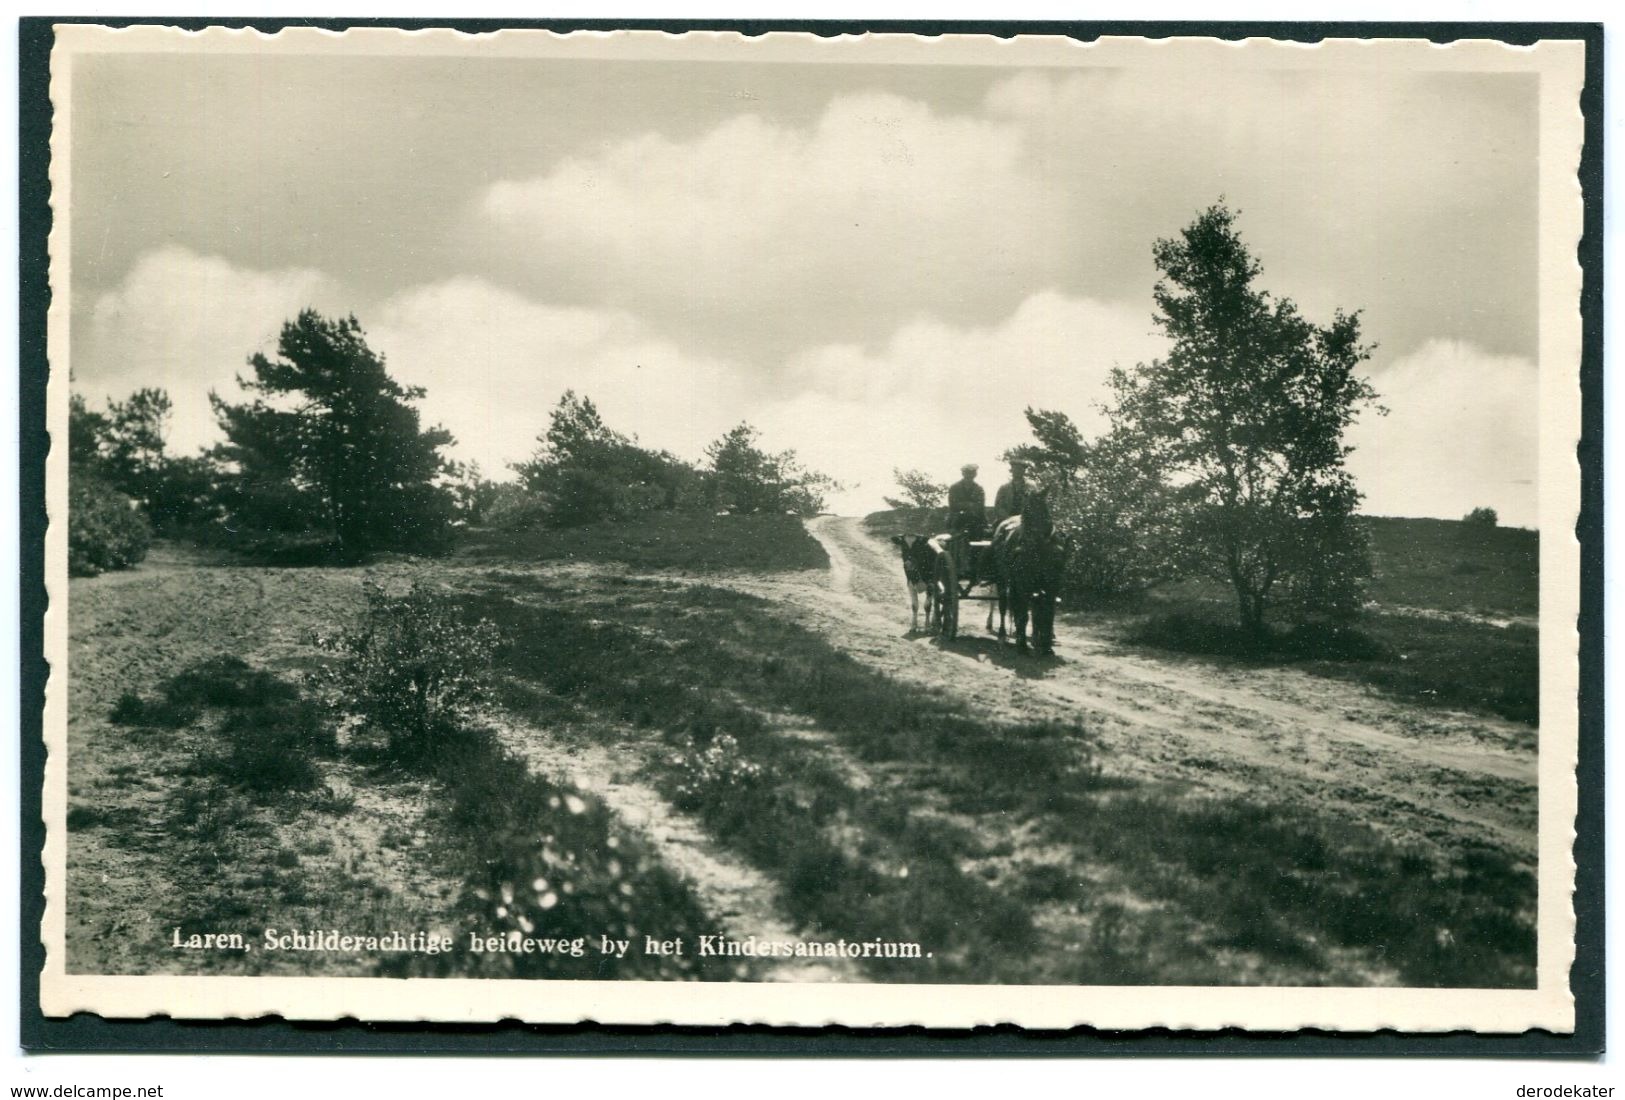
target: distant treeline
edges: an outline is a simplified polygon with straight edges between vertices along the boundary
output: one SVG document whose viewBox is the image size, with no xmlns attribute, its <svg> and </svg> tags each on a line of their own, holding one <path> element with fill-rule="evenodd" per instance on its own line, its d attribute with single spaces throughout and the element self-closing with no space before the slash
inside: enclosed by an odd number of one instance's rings
<svg viewBox="0 0 1625 1100">
<path fill-rule="evenodd" d="M 512 467 L 519 476 L 517 483 L 485 486 L 478 517 L 503 526 L 520 526 L 535 522 L 569 526 L 657 511 L 725 511 L 733 513 L 784 512 L 811 516 L 823 509 L 826 494 L 840 487 L 830 477 L 804 468 L 793 451 L 769 452 L 760 445 L 758 431 L 746 423 L 740 424 L 709 445 L 700 464 L 690 463 L 668 452 L 643 448 L 636 440 L 607 426 L 591 399 L 567 390 L 552 412 L 550 423 L 531 458 Z"/>
<path fill-rule="evenodd" d="M 517 481 L 498 483 L 444 453 L 455 441 L 444 428 L 423 426 L 416 406 L 426 391 L 393 380 L 354 316 L 333 320 L 308 309 L 283 326 L 274 357 L 254 353 L 237 402 L 209 394 L 224 441 L 193 456 L 176 456 L 165 445 L 172 403 L 163 389 L 144 388 L 95 412 L 77 392 L 70 401 L 70 572 L 81 576 L 129 566 L 143 558 L 154 533 L 238 551 L 272 562 L 359 561 L 374 551 L 445 552 L 461 526 L 482 523 L 569 526 L 660 510 L 817 513 L 836 482 L 801 465 L 793 451 L 769 452 L 752 426 L 742 423 L 711 444 L 698 464 L 647 447 L 606 425 L 590 398 L 566 391 L 528 459 L 513 466 Z"/>
</svg>

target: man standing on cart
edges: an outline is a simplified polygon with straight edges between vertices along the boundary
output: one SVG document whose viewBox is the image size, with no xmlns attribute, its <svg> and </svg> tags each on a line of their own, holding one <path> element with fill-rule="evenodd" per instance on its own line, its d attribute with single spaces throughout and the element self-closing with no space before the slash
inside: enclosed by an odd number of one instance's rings
<svg viewBox="0 0 1625 1100">
<path fill-rule="evenodd" d="M 977 482 L 978 467 L 974 464 L 966 464 L 961 470 L 962 478 L 948 489 L 947 519 L 951 545 L 954 551 L 957 570 L 962 577 L 969 577 L 971 564 L 968 542 L 986 537 L 987 528 L 985 491 Z"/>
</svg>

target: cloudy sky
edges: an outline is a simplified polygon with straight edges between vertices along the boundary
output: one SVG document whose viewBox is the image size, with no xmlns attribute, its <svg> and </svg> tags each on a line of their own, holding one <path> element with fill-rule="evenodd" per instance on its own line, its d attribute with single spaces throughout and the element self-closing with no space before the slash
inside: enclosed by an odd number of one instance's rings
<svg viewBox="0 0 1625 1100">
<path fill-rule="evenodd" d="M 1459 516 L 1478 504 L 1498 508 L 1505 523 L 1535 524 L 1537 297 L 1536 78 L 1519 74 L 1384 74 L 1209 70 L 1188 76 L 1109 69 L 235 56 L 82 57 L 75 68 L 72 167 L 72 362 L 76 387 L 94 400 L 145 385 L 166 386 L 178 407 L 171 441 L 184 452 L 213 439 L 206 392 L 236 393 L 233 377 L 300 307 L 356 314 L 398 378 L 428 387 L 424 410 L 493 476 L 527 455 L 565 387 L 593 396 L 612 425 L 690 458 L 741 418 L 850 487 L 832 503 L 843 512 L 878 508 L 893 466 L 922 467 L 948 480 L 965 460 L 993 467 L 1001 450 L 1025 439 L 1024 405 L 1064 409 L 1092 431 L 1106 371 L 1154 357 L 1151 245 L 1224 195 L 1264 268 L 1263 285 L 1319 319 L 1358 308 L 1378 350 L 1368 367 L 1390 415 L 1361 423 L 1352 460 L 1372 514 Z"/>
</svg>

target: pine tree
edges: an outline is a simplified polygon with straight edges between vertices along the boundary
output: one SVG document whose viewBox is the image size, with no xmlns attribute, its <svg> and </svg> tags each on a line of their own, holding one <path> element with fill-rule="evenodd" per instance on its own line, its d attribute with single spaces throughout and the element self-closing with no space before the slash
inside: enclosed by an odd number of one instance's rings
<svg viewBox="0 0 1625 1100">
<path fill-rule="evenodd" d="M 450 434 L 440 428 L 422 429 L 418 411 L 409 403 L 423 398 L 423 388 L 402 386 L 387 374 L 384 358 L 369 347 L 356 317 L 333 320 L 307 309 L 282 327 L 275 359 L 258 353 L 249 358 L 253 377 L 237 379 L 253 400 L 235 405 L 210 395 L 226 441 L 217 454 L 232 468 L 236 491 L 233 503 L 249 524 L 286 527 L 309 519 L 312 504 L 347 555 L 358 556 L 375 549 L 435 549 L 443 547 L 454 511 L 450 493 L 437 482 L 449 467 L 439 450 L 453 443 Z"/>
</svg>

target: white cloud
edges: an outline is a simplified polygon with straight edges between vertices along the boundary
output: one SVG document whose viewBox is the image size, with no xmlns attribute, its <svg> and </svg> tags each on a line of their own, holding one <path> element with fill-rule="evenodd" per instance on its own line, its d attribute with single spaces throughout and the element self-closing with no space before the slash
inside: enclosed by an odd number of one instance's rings
<svg viewBox="0 0 1625 1100">
<path fill-rule="evenodd" d="M 481 281 L 466 278 L 414 290 L 387 302 L 370 334 L 400 379 L 428 387 L 427 414 L 457 434 L 460 454 L 476 458 L 490 475 L 529 453 L 560 393 L 568 387 L 592 396 L 611 425 L 692 460 L 731 425 L 747 419 L 762 431 L 764 446 L 796 450 L 806 463 L 850 486 L 832 504 L 846 510 L 875 509 L 892 487 L 891 468 L 917 466 L 946 477 L 968 460 L 993 468 L 1001 451 L 1028 436 L 1022 410 L 1026 404 L 1069 410 L 1088 429 L 1109 367 L 1154 355 L 1161 344 L 1150 332 L 1148 313 L 1046 293 L 1033 296 L 999 325 L 975 328 L 922 319 L 901 329 L 879 350 L 829 344 L 799 354 L 763 373 L 759 365 L 694 353 L 652 333 L 625 314 L 541 305 Z"/>
<path fill-rule="evenodd" d="M 1454 341 L 1433 341 L 1390 366 L 1374 379 L 1380 402 L 1391 410 L 1385 418 L 1368 412 L 1349 433 L 1356 450 L 1348 462 L 1367 496 L 1363 509 L 1368 514 L 1458 518 L 1479 505 L 1495 508 L 1503 524 L 1534 527 L 1537 523 L 1538 425 L 1538 378 L 1535 364 L 1522 358 L 1491 355 L 1471 345 Z"/>
<path fill-rule="evenodd" d="M 1199 70 L 1023 72 L 993 84 L 982 103 L 952 112 L 892 93 L 837 95 L 808 123 L 737 113 L 691 138 L 650 132 L 570 155 L 536 176 L 504 178 L 483 189 L 475 213 L 505 272 L 541 297 L 625 308 L 691 344 L 777 359 L 818 342 L 881 342 L 910 317 L 935 316 L 966 325 L 993 325 L 1042 287 L 1106 301 L 1140 297 L 1155 281 L 1151 248 L 1221 196 L 1243 211 L 1242 232 L 1266 267 L 1265 285 L 1322 318 L 1335 308 L 1364 309 L 1372 337 L 1390 347 L 1410 349 L 1433 337 L 1470 337 L 1503 349 L 1528 345 L 1534 321 L 1527 281 L 1534 254 L 1529 99 L 1472 75 L 1372 79 L 1361 74 L 1203 68 Z"/>
<path fill-rule="evenodd" d="M 402 292 L 359 314 L 369 339 L 397 379 L 428 388 L 424 421 L 444 423 L 458 437 L 460 457 L 477 459 L 489 475 L 502 476 L 506 462 L 526 457 L 562 390 L 570 386 L 591 394 L 615 426 L 641 433 L 651 445 L 689 448 L 689 433 L 672 425 L 693 425 L 718 436 L 749 408 L 741 371 L 677 351 L 623 312 L 544 306 L 474 278 L 459 278 Z M 121 397 L 141 385 L 167 389 L 174 405 L 169 443 L 175 453 L 189 453 L 220 439 L 207 396 L 211 388 L 232 401 L 242 395 L 235 381 L 252 351 L 272 352 L 281 325 L 309 305 L 333 314 L 349 310 L 358 296 L 324 273 L 306 270 L 256 271 L 170 246 L 144 255 L 115 289 L 97 298 L 73 349 L 74 388 L 96 403 L 104 396 Z"/>
<path fill-rule="evenodd" d="M 901 329 L 877 351 L 832 344 L 802 352 L 764 373 L 758 365 L 691 352 L 651 333 L 625 314 L 540 305 L 479 280 L 461 279 L 409 292 L 387 302 L 370 334 L 400 379 L 428 387 L 427 414 L 455 432 L 462 455 L 476 458 L 490 475 L 529 453 L 561 391 L 569 387 L 593 397 L 610 425 L 693 460 L 730 425 L 747 419 L 761 430 L 766 447 L 796 450 L 806 464 L 848 485 L 831 503 L 840 510 L 872 510 L 892 491 L 892 468 L 917 466 L 947 478 L 965 461 L 979 461 L 995 479 L 999 453 L 1029 435 L 1022 413 L 1025 404 L 1068 410 L 1088 431 L 1099 427 L 1092 413 L 1111 365 L 1149 358 L 1162 344 L 1150 332 L 1149 313 L 1047 293 L 1033 296 L 997 326 L 964 327 L 923 319 Z"/>
<path fill-rule="evenodd" d="M 1467 73 L 1393 75 L 1171 66 L 1166 69 L 1020 73 L 993 86 L 984 102 L 985 115 L 1020 131 L 1026 148 L 1051 172 L 1064 173 L 1081 265 L 1066 289 L 1101 296 L 1115 285 L 1149 286 L 1153 279 L 1151 242 L 1171 235 L 1220 196 L 1241 213 L 1240 232 L 1264 266 L 1263 287 L 1298 301 L 1310 316 L 1326 321 L 1334 308 L 1363 311 L 1368 335 L 1389 348 L 1413 350 L 1431 338 L 1467 338 L 1503 351 L 1534 347 L 1536 297 L 1529 283 L 1536 265 L 1534 99 L 1521 79 Z"/>
<path fill-rule="evenodd" d="M 1008 309 L 1065 263 L 1062 189 L 1025 161 L 1021 129 L 1002 121 L 941 114 L 918 102 L 888 93 L 834 97 L 816 123 L 802 128 L 748 114 L 732 117 L 692 140 L 674 141 L 653 132 L 564 160 L 539 178 L 495 182 L 483 195 L 479 211 L 501 239 L 518 242 L 535 275 L 578 292 L 585 287 L 676 326 L 691 319 L 699 329 L 741 325 L 747 334 L 790 331 L 809 338 L 871 336 L 910 311 L 948 315 L 1002 296 Z"/>
<path fill-rule="evenodd" d="M 770 363 L 711 355 L 678 343 L 627 312 L 544 304 L 467 275 L 403 291 L 360 315 L 370 339 L 399 380 L 427 387 L 424 417 L 454 431 L 459 457 L 477 459 L 491 477 L 530 453 L 563 389 L 573 388 L 594 398 L 611 425 L 690 459 L 740 419 L 755 423 L 770 448 L 795 448 L 806 463 L 849 484 L 833 505 L 848 512 L 874 508 L 892 491 L 892 467 L 918 467 L 946 480 L 967 460 L 982 464 L 989 484 L 1002 477 L 997 455 L 1029 435 L 1021 410 L 1028 405 L 1067 411 L 1089 435 L 1103 427 L 1096 411 L 1110 367 L 1150 360 L 1165 344 L 1150 323 L 1150 307 L 1095 301 L 1053 291 L 1033 294 L 993 324 L 969 324 L 922 316 L 874 346 L 824 342 Z M 1352 465 L 1374 514 L 1460 516 L 1475 506 L 1494 506 L 1507 524 L 1535 524 L 1536 370 L 1527 360 L 1488 354 L 1468 343 L 1436 341 L 1383 369 L 1375 381 L 1391 416 L 1366 415 L 1354 428 Z M 171 445 L 184 452 L 216 438 L 206 396 L 211 385 L 230 395 L 247 353 L 271 347 L 281 323 L 307 304 L 331 311 L 356 299 L 320 271 L 246 271 L 218 259 L 170 247 L 145 255 L 118 287 L 97 300 L 74 348 L 75 387 L 93 398 L 151 384 L 168 388 L 176 406 Z"/>
<path fill-rule="evenodd" d="M 873 354 L 851 346 L 826 346 L 793 357 L 783 377 L 796 395 L 763 411 L 760 424 L 775 437 L 797 434 L 810 439 L 798 447 L 810 462 L 856 484 L 841 503 L 854 508 L 877 508 L 881 494 L 893 494 L 892 467 L 918 467 L 949 481 L 965 461 L 981 464 L 985 483 L 1004 476 L 998 458 L 1004 449 L 1031 438 L 1022 410 L 1028 406 L 1065 411 L 1091 436 L 1105 426 L 1095 407 L 1107 397 L 1106 378 L 1113 365 L 1131 366 L 1159 354 L 1166 342 L 1152 331 L 1149 310 L 1091 301 L 1045 291 L 1026 300 L 1007 319 L 986 327 L 963 327 L 933 319 L 917 321 L 900 330 Z"/>
<path fill-rule="evenodd" d="M 174 406 L 170 443 L 173 450 L 184 454 L 217 438 L 207 395 L 212 387 L 228 398 L 237 394 L 235 375 L 245 372 L 248 355 L 272 348 L 282 324 L 308 305 L 327 309 L 337 299 L 335 283 L 320 272 L 304 269 L 257 271 L 238 268 L 218 257 L 204 256 L 169 245 L 143 255 L 117 288 L 96 298 L 86 324 L 75 331 L 72 352 L 73 385 L 95 404 L 104 396 L 121 397 L 141 385 L 167 388 Z"/>
<path fill-rule="evenodd" d="M 751 407 L 751 376 L 734 364 L 686 353 L 650 332 L 627 313 L 540 304 L 478 279 L 466 277 L 409 290 L 384 302 L 369 330 L 369 342 L 386 353 L 391 373 L 405 382 L 426 387 L 425 420 L 444 424 L 457 437 L 460 456 L 477 460 L 488 477 L 506 477 L 506 464 L 529 456 L 563 390 L 572 388 L 593 398 L 611 427 L 638 435 L 643 444 L 696 456 L 703 443 L 720 435 Z"/>
</svg>

